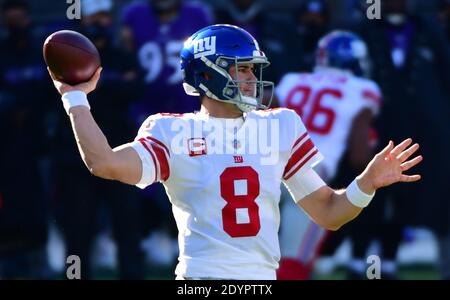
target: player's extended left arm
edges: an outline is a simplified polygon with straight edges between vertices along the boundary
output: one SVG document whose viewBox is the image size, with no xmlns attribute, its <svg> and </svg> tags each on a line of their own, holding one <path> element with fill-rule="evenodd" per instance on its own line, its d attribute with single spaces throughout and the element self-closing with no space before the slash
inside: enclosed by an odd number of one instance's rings
<svg viewBox="0 0 450 300">
<path fill-rule="evenodd" d="M 325 185 L 298 201 L 298 205 L 318 224 L 323 227 L 330 230 L 336 230 L 353 219 L 368 205 L 378 188 L 385 187 L 397 182 L 412 182 L 420 180 L 420 175 L 407 175 L 402 174 L 423 160 L 421 155 L 409 160 L 412 154 L 420 147 L 417 143 L 411 146 L 412 140 L 407 139 L 395 147 L 392 141 L 380 152 L 373 158 L 362 173 L 344 190 L 335 190 Z"/>
</svg>

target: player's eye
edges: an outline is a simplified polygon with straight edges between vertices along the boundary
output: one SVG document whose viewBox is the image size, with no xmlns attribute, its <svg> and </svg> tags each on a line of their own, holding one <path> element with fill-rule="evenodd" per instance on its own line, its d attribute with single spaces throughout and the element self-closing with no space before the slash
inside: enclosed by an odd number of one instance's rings
<svg viewBox="0 0 450 300">
<path fill-rule="evenodd" d="M 244 67 L 239 67 L 238 70 L 239 72 L 246 73 L 252 72 L 255 73 L 255 69 L 254 67 L 250 67 L 244 66 L 246 67 L 242 66 Z"/>
</svg>

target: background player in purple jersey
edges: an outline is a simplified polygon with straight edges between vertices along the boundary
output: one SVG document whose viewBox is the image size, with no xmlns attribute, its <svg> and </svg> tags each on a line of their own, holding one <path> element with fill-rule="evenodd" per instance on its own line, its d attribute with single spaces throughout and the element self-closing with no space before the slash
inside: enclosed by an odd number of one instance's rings
<svg viewBox="0 0 450 300">
<path fill-rule="evenodd" d="M 123 23 L 122 36 L 127 47 L 136 53 L 143 73 L 142 75 L 146 85 L 144 97 L 134 110 L 133 114 L 137 124 L 141 124 L 145 117 L 152 113 L 173 111 L 180 112 L 191 112 L 198 107 L 198 100 L 188 96 L 184 93 L 181 83 L 182 79 L 182 72 L 179 66 L 179 54 L 185 40 L 189 37 L 191 33 L 211 23 L 211 17 L 204 5 L 200 6 L 180 0 L 150 0 L 150 1 L 132 4 L 124 8 L 122 21 Z"/>
</svg>

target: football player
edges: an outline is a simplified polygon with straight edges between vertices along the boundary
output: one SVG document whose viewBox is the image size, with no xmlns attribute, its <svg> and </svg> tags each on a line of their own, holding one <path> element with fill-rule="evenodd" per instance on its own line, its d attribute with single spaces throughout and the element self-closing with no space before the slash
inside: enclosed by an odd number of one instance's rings
<svg viewBox="0 0 450 300">
<path fill-rule="evenodd" d="M 380 90 L 376 83 L 363 77 L 368 77 L 370 64 L 365 43 L 356 35 L 347 31 L 334 31 L 324 36 L 319 42 L 316 52 L 316 62 L 314 72 L 310 73 L 288 73 L 281 80 L 276 90 L 276 95 L 280 105 L 295 110 L 301 117 L 314 143 L 324 156 L 324 160 L 316 170 L 327 183 L 335 177 L 338 165 L 346 152 L 350 166 L 355 170 L 362 170 L 370 159 L 371 151 L 369 136 L 372 118 L 378 111 L 381 100 Z M 320 246 L 327 235 L 327 231 L 316 224 L 306 215 L 287 200 L 282 207 L 282 224 L 280 232 L 280 240 L 282 257 L 278 274 L 278 279 L 308 279 Z"/>
<path fill-rule="evenodd" d="M 170 199 L 179 231 L 179 261 L 175 272 L 178 279 L 275 279 L 280 253 L 278 240 L 280 184 L 284 182 L 299 205 L 322 227 L 335 230 L 354 218 L 368 205 L 377 189 L 398 182 L 412 182 L 420 179 L 420 175 L 407 175 L 402 173 L 422 161 L 422 156 L 409 159 L 419 146 L 408 139 L 396 146 L 392 141 L 372 159 L 365 170 L 344 190 L 334 190 L 328 187 L 312 167 L 320 161 L 322 156 L 312 142 L 300 117 L 291 109 L 266 110 L 262 102 L 264 88 L 270 88 L 273 84 L 262 80 L 262 70 L 270 63 L 256 41 L 248 32 L 236 26 L 219 24 L 206 27 L 193 34 L 184 44 L 181 54 L 184 87 L 188 95 L 200 96 L 201 108 L 198 113 L 152 115 L 142 125 L 134 141 L 112 149 L 90 112 L 87 94 L 93 91 L 100 76 L 101 67 L 89 82 L 71 86 L 59 81 L 50 73 L 70 119 L 82 159 L 92 174 L 107 179 L 116 180 L 143 188 L 157 181 L 162 182 Z M 270 147 L 254 147 L 255 139 L 263 140 L 262 145 L 270 138 Z"/>
</svg>

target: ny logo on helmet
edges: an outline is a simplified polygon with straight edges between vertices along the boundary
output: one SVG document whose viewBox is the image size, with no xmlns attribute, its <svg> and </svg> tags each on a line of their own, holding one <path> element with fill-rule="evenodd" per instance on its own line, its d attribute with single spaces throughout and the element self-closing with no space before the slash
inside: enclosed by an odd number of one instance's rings
<svg viewBox="0 0 450 300">
<path fill-rule="evenodd" d="M 216 50 L 216 36 L 210 36 L 212 37 L 207 37 L 193 41 L 194 51 L 194 58 L 198 58 L 204 56 L 215 54 Z"/>
</svg>

